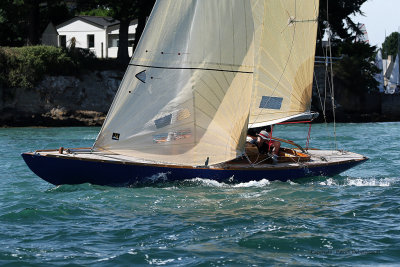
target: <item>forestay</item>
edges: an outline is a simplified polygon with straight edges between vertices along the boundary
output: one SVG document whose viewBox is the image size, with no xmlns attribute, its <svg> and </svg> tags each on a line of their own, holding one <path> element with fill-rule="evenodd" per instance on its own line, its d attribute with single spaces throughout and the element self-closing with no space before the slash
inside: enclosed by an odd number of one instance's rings
<svg viewBox="0 0 400 267">
<path fill-rule="evenodd" d="M 316 40 L 317 23 L 319 0 L 272 0 L 268 1 L 260 0 L 254 2 L 254 8 L 256 31 L 255 53 L 256 57 L 254 79 L 254 90 L 252 99 L 249 126 L 251 128 L 272 124 L 302 116 L 310 112 Z"/>
<path fill-rule="evenodd" d="M 232 159 L 243 153 L 245 137 L 247 129 L 252 91 L 254 63 L 254 26 L 251 0 L 160 0 L 156 3 L 138 47 L 133 57 L 101 131 L 94 145 L 94 150 L 107 150 L 121 154 L 164 163 L 187 165 L 199 165 L 219 163 Z"/>
</svg>

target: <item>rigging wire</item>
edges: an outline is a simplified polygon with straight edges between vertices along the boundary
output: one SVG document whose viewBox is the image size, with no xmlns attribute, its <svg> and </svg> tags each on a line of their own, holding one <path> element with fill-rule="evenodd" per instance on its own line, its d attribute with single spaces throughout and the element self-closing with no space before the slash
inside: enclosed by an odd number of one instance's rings
<svg viewBox="0 0 400 267">
<path fill-rule="evenodd" d="M 330 82 L 331 82 L 330 86 L 330 90 L 332 105 L 333 121 L 334 141 L 334 145 L 336 150 L 338 149 L 337 144 L 336 127 L 336 123 L 335 104 L 334 92 L 333 73 L 333 64 L 331 59 L 330 66 Z M 331 38 L 331 33 L 329 19 L 329 0 L 327 0 L 327 21 L 329 29 L 328 37 L 328 41 L 329 53 L 330 58 L 332 58 Z"/>
<path fill-rule="evenodd" d="M 314 78 L 316 87 L 318 94 L 318 95 L 320 102 L 322 111 L 324 119 L 324 122 L 327 123 L 326 115 L 326 111 L 323 104 L 319 88 L 318 83 L 318 82 L 315 70 L 314 71 Z"/>
<path fill-rule="evenodd" d="M 329 20 L 329 0 L 326 0 L 326 23 L 328 34 L 328 42 L 325 47 L 322 41 L 324 35 L 320 28 L 319 33 L 321 37 L 321 46 L 324 59 L 325 57 L 325 62 L 324 91 L 323 101 L 321 97 L 321 92 L 319 88 L 318 83 L 317 77 L 314 70 L 315 82 L 319 97 L 322 111 L 324 118 L 324 123 L 326 128 L 328 129 L 328 124 L 326 114 L 326 106 L 328 94 L 328 87 L 331 100 L 332 109 L 333 115 L 333 134 L 334 134 L 332 142 L 333 147 L 337 150 L 336 124 L 335 99 L 334 95 L 333 76 L 333 65 L 331 43 L 331 32 Z"/>
</svg>

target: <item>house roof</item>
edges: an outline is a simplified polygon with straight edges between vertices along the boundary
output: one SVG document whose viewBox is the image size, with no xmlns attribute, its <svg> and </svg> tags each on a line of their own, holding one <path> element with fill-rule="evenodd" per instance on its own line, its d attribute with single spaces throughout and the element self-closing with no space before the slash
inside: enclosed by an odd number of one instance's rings
<svg viewBox="0 0 400 267">
<path fill-rule="evenodd" d="M 43 33 L 43 35 L 46 35 L 53 34 L 57 35 L 58 33 L 55 27 L 51 21 L 47 26 Z"/>
<path fill-rule="evenodd" d="M 87 16 L 86 16 L 75 16 L 75 17 L 61 24 L 56 27 L 58 29 L 67 25 L 75 21 L 80 20 L 84 21 L 85 22 L 101 28 L 106 28 L 110 26 L 119 24 L 121 22 L 118 20 L 114 19 L 110 17 Z"/>
<path fill-rule="evenodd" d="M 120 21 L 112 18 L 110 17 L 106 17 L 88 16 L 76 16 L 84 20 L 91 22 L 95 24 L 102 25 L 100 26 L 106 27 L 120 23 Z"/>
</svg>

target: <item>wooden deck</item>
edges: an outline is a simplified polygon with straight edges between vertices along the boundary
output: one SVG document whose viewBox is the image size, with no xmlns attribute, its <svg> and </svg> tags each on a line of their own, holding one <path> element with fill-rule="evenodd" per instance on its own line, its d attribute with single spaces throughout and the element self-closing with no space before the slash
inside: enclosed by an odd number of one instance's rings
<svg viewBox="0 0 400 267">
<path fill-rule="evenodd" d="M 348 162 L 365 160 L 365 157 L 356 153 L 344 151 L 320 150 L 309 150 L 305 155 L 298 150 L 294 150 L 296 155 L 290 155 L 288 154 L 284 157 L 280 157 L 278 163 L 273 165 L 266 155 L 261 155 L 254 161 L 255 154 L 251 154 L 247 157 L 244 156 L 229 162 L 208 166 L 189 166 L 173 165 L 165 163 L 156 162 L 108 152 L 91 152 L 89 148 L 80 148 L 78 149 L 64 149 L 62 152 L 58 150 L 40 150 L 33 152 L 43 156 L 68 158 L 78 160 L 108 162 L 120 164 L 128 164 L 139 165 L 143 164 L 153 166 L 163 166 L 177 168 L 199 168 L 222 169 L 275 169 L 320 166 Z"/>
</svg>

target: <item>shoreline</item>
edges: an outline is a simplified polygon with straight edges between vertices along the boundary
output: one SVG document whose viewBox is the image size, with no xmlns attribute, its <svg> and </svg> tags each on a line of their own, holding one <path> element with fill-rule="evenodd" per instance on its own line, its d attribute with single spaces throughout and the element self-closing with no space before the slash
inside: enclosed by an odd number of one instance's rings
<svg viewBox="0 0 400 267">
<path fill-rule="evenodd" d="M 124 73 L 124 71 L 108 70 L 106 71 L 94 71 L 77 77 L 71 76 L 46 76 L 36 87 L 27 89 L 19 88 L 5 88 L 0 86 L 0 128 L 27 127 L 71 127 L 102 126 L 119 86 Z M 400 121 L 400 95 L 386 95 L 378 93 L 371 93 L 357 96 L 338 86 L 335 102 L 335 115 L 337 123 L 360 123 L 393 122 Z M 311 110 L 319 112 L 319 117 L 312 123 L 325 123 L 322 108 L 324 106 L 327 122 L 333 122 L 332 103 L 325 99 L 330 99 L 330 95 L 324 96 L 325 102 L 320 104 L 321 100 L 315 87 L 312 96 Z"/>
<path fill-rule="evenodd" d="M 84 127 L 101 127 L 102 123 L 93 124 L 75 123 L 70 123 L 63 121 L 58 121 L 60 122 L 55 122 L 48 124 L 12 124 L 0 124 L 0 128 L 2 129 L 13 128 L 64 128 L 77 127 L 75 128 Z M 348 121 L 336 120 L 336 123 L 345 124 L 351 124 L 374 123 L 393 123 L 400 122 L 400 118 L 397 120 L 389 120 L 391 119 L 383 120 L 360 120 L 356 121 L 354 120 Z M 326 123 L 323 120 L 317 119 L 311 123 L 314 124 L 322 124 Z M 328 124 L 333 123 L 333 121 L 327 121 Z"/>
</svg>

